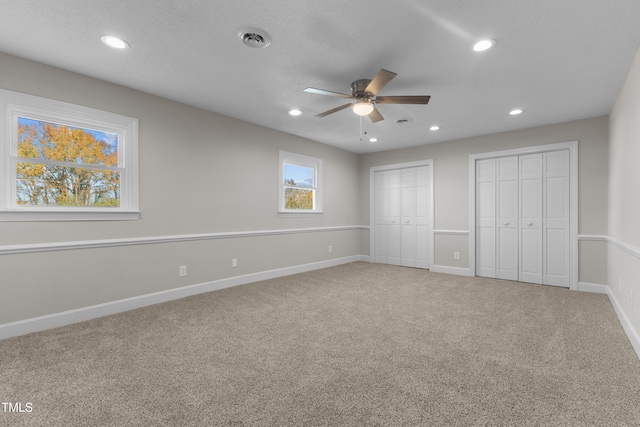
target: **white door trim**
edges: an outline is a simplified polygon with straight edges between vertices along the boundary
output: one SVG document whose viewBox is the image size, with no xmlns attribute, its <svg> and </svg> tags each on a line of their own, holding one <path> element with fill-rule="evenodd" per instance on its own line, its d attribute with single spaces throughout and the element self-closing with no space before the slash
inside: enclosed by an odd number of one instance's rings
<svg viewBox="0 0 640 427">
<path fill-rule="evenodd" d="M 571 290 L 578 290 L 578 141 L 570 141 L 557 143 L 511 149 L 481 153 L 469 154 L 469 269 L 472 276 L 476 276 L 476 264 L 475 260 L 476 250 L 476 221 L 475 214 L 476 208 L 475 204 L 476 196 L 476 174 L 475 170 L 476 160 L 488 158 L 513 156 L 563 150 L 569 150 L 570 162 L 570 225 L 569 229 L 570 251 L 570 276 L 569 281 Z"/>
<path fill-rule="evenodd" d="M 369 257 L 371 262 L 375 262 L 375 184 L 374 173 L 380 171 L 417 167 L 424 166 L 429 166 L 428 170 L 429 178 L 431 183 L 429 196 L 431 209 L 430 215 L 433 223 L 430 231 L 431 247 L 428 262 L 431 267 L 434 265 L 434 231 L 435 227 L 434 206 L 434 178 L 433 159 L 422 160 L 402 163 L 374 166 L 370 167 L 369 181 L 370 183 L 370 192 L 369 196 L 370 204 L 370 217 L 369 221 L 370 239 L 370 244 Z"/>
</svg>

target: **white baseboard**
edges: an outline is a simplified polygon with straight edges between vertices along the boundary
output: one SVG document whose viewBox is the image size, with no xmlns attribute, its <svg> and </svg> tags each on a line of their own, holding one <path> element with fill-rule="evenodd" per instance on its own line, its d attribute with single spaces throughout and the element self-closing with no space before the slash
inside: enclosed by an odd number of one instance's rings
<svg viewBox="0 0 640 427">
<path fill-rule="evenodd" d="M 640 359 L 640 336 L 631 323 L 629 319 L 609 286 L 580 282 L 578 285 L 578 290 L 586 292 L 599 293 L 606 294 L 609 298 L 621 324 L 627 336 L 639 359 Z"/>
<path fill-rule="evenodd" d="M 605 285 L 595 284 L 584 282 L 580 282 L 579 281 L 577 290 L 580 291 L 584 292 L 593 293 L 608 294 L 609 292 L 609 287 Z"/>
<path fill-rule="evenodd" d="M 469 268 L 465 268 L 446 266 L 438 265 L 434 265 L 429 269 L 434 272 L 444 273 L 463 276 L 472 276 L 471 272 Z"/>
<path fill-rule="evenodd" d="M 0 339 L 7 338 L 67 325 L 100 317 L 173 300 L 226 288 L 289 275 L 359 261 L 368 261 L 370 257 L 361 255 L 345 257 L 295 266 L 276 269 L 218 280 L 125 299 L 110 302 L 14 322 L 0 325 Z"/>
</svg>

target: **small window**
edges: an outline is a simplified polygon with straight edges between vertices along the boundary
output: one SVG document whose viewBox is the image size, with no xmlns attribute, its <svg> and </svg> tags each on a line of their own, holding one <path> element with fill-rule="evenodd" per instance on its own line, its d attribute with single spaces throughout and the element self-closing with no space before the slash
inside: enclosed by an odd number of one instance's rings
<svg viewBox="0 0 640 427">
<path fill-rule="evenodd" d="M 2 176 L 0 220 L 18 221 L 31 220 L 67 220 L 138 219 L 137 156 L 137 119 L 14 92 L 0 91 L 5 120 L 1 137 L 3 171 Z"/>
<path fill-rule="evenodd" d="M 282 213 L 322 213 L 322 160 L 317 158 L 297 154 L 284 151 L 280 151 L 280 162 L 279 211 Z"/>
</svg>

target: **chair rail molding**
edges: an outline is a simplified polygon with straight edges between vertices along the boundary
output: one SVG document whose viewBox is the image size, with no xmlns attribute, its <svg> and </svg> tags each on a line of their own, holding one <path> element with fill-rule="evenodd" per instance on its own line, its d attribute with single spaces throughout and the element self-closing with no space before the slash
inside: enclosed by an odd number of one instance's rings
<svg viewBox="0 0 640 427">
<path fill-rule="evenodd" d="M 0 255 L 17 254 L 54 251 L 122 246 L 142 245 L 162 243 L 171 243 L 204 240 L 227 239 L 245 237 L 255 237 L 279 235 L 358 230 L 368 230 L 369 226 L 356 225 L 351 226 L 334 226 L 310 228 L 266 230 L 193 234 L 158 236 L 96 240 L 59 242 L 27 244 L 7 245 L 0 246 Z"/>
</svg>

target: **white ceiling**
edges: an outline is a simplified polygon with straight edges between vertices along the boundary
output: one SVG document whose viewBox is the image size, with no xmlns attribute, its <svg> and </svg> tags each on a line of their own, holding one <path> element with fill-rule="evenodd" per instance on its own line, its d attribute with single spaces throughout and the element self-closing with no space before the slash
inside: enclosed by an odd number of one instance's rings
<svg viewBox="0 0 640 427">
<path fill-rule="evenodd" d="M 318 1 L 284 0 L 100 0 L 0 0 L 0 51 L 66 69 L 349 150 L 361 153 L 420 145 L 608 114 L 640 42 L 640 0 L 326 0 Z M 399 74 L 379 95 L 432 95 L 429 105 L 381 105 L 377 107 L 386 120 L 373 124 L 366 119 L 362 122 L 368 139 L 360 140 L 360 119 L 349 108 L 320 119 L 312 116 L 345 103 L 343 99 L 302 92 L 308 86 L 349 94 L 352 80 L 373 77 L 381 67 Z M 264 49 L 251 49 L 240 42 L 237 31 L 249 27 L 261 28 L 271 36 L 272 44 Z M 104 34 L 122 36 L 132 47 L 122 52 L 109 49 L 99 41 Z M 472 51 L 473 42 L 488 37 L 498 41 L 494 49 L 481 53 Z M 518 117 L 507 113 L 517 106 L 526 111 Z M 286 112 L 295 107 L 304 115 L 292 118 Z M 428 130 L 433 123 L 442 127 L 438 132 Z M 396 124 L 397 119 L 410 119 L 408 124 Z M 380 139 L 375 143 L 368 142 L 370 135 Z"/>
</svg>

